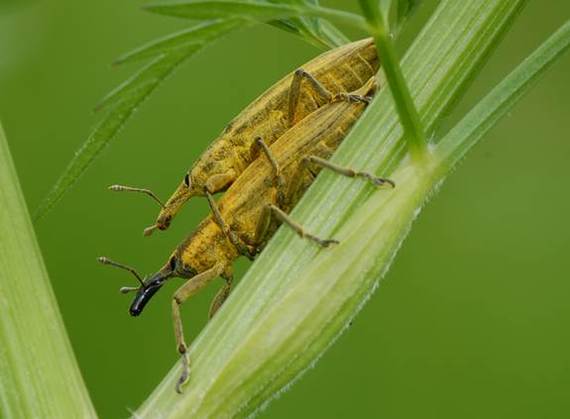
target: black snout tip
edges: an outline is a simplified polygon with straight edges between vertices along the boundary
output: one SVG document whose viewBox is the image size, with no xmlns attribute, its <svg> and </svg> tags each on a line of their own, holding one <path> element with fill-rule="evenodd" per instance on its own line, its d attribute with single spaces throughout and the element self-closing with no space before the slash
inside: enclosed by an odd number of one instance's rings
<svg viewBox="0 0 570 419">
<path fill-rule="evenodd" d="M 129 314 L 133 317 L 135 317 L 139 316 L 142 312 L 142 307 L 132 305 L 129 310 Z"/>
<path fill-rule="evenodd" d="M 129 312 L 131 316 L 135 317 L 141 314 L 143 310 L 146 305 L 150 300 L 155 293 L 161 288 L 163 284 L 164 278 L 158 277 L 143 287 L 140 288 L 135 297 L 129 309 Z"/>
</svg>

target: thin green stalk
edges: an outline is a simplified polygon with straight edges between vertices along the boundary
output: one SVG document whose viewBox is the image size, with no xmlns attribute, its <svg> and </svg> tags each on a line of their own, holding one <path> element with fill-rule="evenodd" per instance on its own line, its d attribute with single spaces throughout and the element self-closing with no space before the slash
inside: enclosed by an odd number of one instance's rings
<svg viewBox="0 0 570 419">
<path fill-rule="evenodd" d="M 378 0 L 359 0 L 364 13 L 367 18 L 370 31 L 375 40 L 378 53 L 382 63 L 382 68 L 385 74 L 393 96 L 396 108 L 408 140 L 411 154 L 416 160 L 420 161 L 425 154 L 427 149 L 427 141 L 424 129 L 417 110 L 402 72 L 396 52 L 388 30 L 386 21 L 379 6 Z"/>
<path fill-rule="evenodd" d="M 52 292 L 46 271 L 3 131 L 0 126 L 0 368 L 0 417 L 5 419 L 34 418 L 96 418 L 95 413 L 79 370 Z"/>
</svg>

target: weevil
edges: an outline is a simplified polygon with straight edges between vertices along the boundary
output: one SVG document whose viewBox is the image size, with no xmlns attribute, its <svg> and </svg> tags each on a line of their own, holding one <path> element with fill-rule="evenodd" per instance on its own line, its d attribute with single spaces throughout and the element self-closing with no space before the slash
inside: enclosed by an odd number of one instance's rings
<svg viewBox="0 0 570 419">
<path fill-rule="evenodd" d="M 145 230 L 145 235 L 151 234 L 154 229 L 166 230 L 182 207 L 190 198 L 224 191 L 231 185 L 257 156 L 255 139 L 259 137 L 269 146 L 291 127 L 321 106 L 334 100 L 337 93 L 350 92 L 359 88 L 378 71 L 379 63 L 373 40 L 370 38 L 348 44 L 322 54 L 282 79 L 267 90 L 230 122 L 219 136 L 193 165 L 169 199 L 164 205 L 150 190 L 114 185 L 109 188 L 115 191 L 132 191 L 143 192 L 154 197 L 162 207 L 154 224 Z"/>
<path fill-rule="evenodd" d="M 287 215 L 322 168 L 327 168 L 346 176 L 363 178 L 378 186 L 386 185 L 395 186 L 392 181 L 364 172 L 360 172 L 333 164 L 327 160 L 345 137 L 348 131 L 361 114 L 374 90 L 375 81 L 373 77 L 359 90 L 352 94 L 339 95 L 329 104 L 322 106 L 290 129 L 269 147 L 260 136 L 254 141 L 260 149 L 260 154 L 241 174 L 217 203 L 209 192 L 205 192 L 211 209 L 211 215 L 202 221 L 194 232 L 175 249 L 164 266 L 157 272 L 143 279 L 133 269 L 101 257 L 100 262 L 127 269 L 137 277 L 141 286 L 121 288 L 122 292 L 135 291 L 136 295 L 130 307 L 130 315 L 138 316 L 155 293 L 173 276 L 188 279 L 173 295 L 172 310 L 177 349 L 182 358 L 183 370 L 176 387 L 178 393 L 189 377 L 190 368 L 187 345 L 184 336 L 180 312 L 181 305 L 217 277 L 221 277 L 226 281 L 212 301 L 209 312 L 210 319 L 229 296 L 233 282 L 232 265 L 235 259 L 242 255 L 252 258 L 262 249 L 280 223 L 286 224 L 302 237 L 307 238 L 324 247 L 338 242 L 333 239 L 322 239 L 307 232 Z"/>
</svg>

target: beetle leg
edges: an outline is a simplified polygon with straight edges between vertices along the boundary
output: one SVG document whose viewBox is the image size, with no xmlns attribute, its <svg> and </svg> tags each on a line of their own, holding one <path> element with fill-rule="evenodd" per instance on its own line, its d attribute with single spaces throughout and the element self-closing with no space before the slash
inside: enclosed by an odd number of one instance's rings
<svg viewBox="0 0 570 419">
<path fill-rule="evenodd" d="M 338 244 L 338 241 L 333 239 L 322 239 L 305 231 L 303 227 L 295 221 L 281 209 L 277 206 L 273 204 L 269 204 L 264 207 L 256 232 L 256 241 L 261 244 L 267 238 L 272 217 L 283 223 L 287 224 L 290 227 L 300 236 L 313 241 L 323 247 L 327 247 L 333 244 Z"/>
<path fill-rule="evenodd" d="M 215 221 L 220 228 L 224 233 L 231 243 L 235 246 L 239 253 L 247 257 L 251 260 L 253 260 L 255 256 L 255 251 L 251 249 L 244 243 L 240 239 L 235 233 L 225 222 L 219 210 L 219 208 L 212 195 L 208 192 L 206 192 L 206 196 Z"/>
<path fill-rule="evenodd" d="M 375 77 L 373 77 L 360 88 L 356 91 L 349 93 L 344 92 L 340 92 L 336 94 L 332 97 L 331 102 L 343 101 L 350 103 L 360 103 L 369 104 L 378 88 L 378 83 Z"/>
<path fill-rule="evenodd" d="M 254 149 L 260 149 L 267 158 L 272 167 L 273 171 L 273 185 L 279 187 L 284 186 L 284 179 L 281 170 L 277 161 L 274 156 L 269 147 L 263 140 L 261 137 L 257 137 L 255 140 L 253 145 Z"/>
<path fill-rule="evenodd" d="M 263 207 L 257 226 L 254 238 L 254 242 L 260 247 L 262 247 L 265 241 L 269 235 L 269 228 L 271 221 L 271 212 L 268 205 Z"/>
<path fill-rule="evenodd" d="M 331 102 L 341 102 L 356 103 L 360 103 L 369 104 L 373 98 L 370 96 L 364 96 L 352 93 L 341 92 L 336 94 L 332 97 Z"/>
<path fill-rule="evenodd" d="M 285 198 L 282 202 L 278 202 L 278 206 L 288 212 L 292 209 L 293 205 L 290 204 L 299 200 L 299 194 L 302 194 L 306 189 L 307 184 L 312 183 L 318 172 L 317 168 L 311 168 L 308 161 L 305 159 L 300 159 L 299 163 L 291 175 L 287 185 L 287 189 L 284 194 Z M 334 151 L 323 142 L 319 142 L 314 151 L 318 156 L 330 156 Z"/>
<path fill-rule="evenodd" d="M 224 190 L 228 188 L 233 182 L 237 177 L 236 173 L 232 168 L 226 173 L 212 175 L 206 182 L 205 187 L 206 192 L 213 194 Z"/>
<path fill-rule="evenodd" d="M 338 244 L 339 242 L 333 239 L 322 239 L 310 233 L 306 232 L 302 226 L 296 222 L 287 214 L 281 209 L 275 205 L 271 204 L 267 205 L 267 210 L 270 211 L 271 215 L 277 219 L 278 221 L 286 224 L 296 232 L 300 237 L 309 239 L 309 240 L 313 241 L 323 247 L 328 247 L 332 244 Z"/>
<path fill-rule="evenodd" d="M 305 161 L 333 171 L 344 176 L 350 177 L 354 178 L 357 177 L 365 179 L 369 181 L 376 186 L 381 186 L 388 185 L 394 188 L 396 184 L 391 180 L 385 178 L 377 177 L 367 172 L 356 171 L 350 168 L 341 166 L 328 161 L 328 160 L 322 158 L 314 155 L 311 155 L 304 158 Z"/>
<path fill-rule="evenodd" d="M 230 270 L 230 272 L 226 274 L 222 274 L 223 279 L 224 277 L 225 282 L 224 286 L 219 290 L 213 299 L 210 305 L 209 313 L 208 318 L 211 319 L 226 300 L 231 292 L 233 279 L 233 275 Z"/>
<path fill-rule="evenodd" d="M 367 172 L 357 171 L 351 168 L 338 165 L 327 160 L 334 152 L 332 148 L 323 143 L 319 143 L 314 154 L 302 158 L 295 174 L 291 178 L 289 184 L 289 188 L 286 195 L 294 202 L 296 202 L 296 194 L 298 190 L 305 190 L 301 188 L 306 176 L 316 176 L 321 168 L 326 168 L 342 175 L 353 178 L 357 177 L 365 179 L 369 181 L 376 186 L 390 186 L 394 188 L 395 184 L 392 180 L 375 176 Z"/>
<path fill-rule="evenodd" d="M 310 90 L 327 103 L 332 100 L 333 94 L 329 91 L 312 75 L 301 68 L 299 68 L 294 73 L 289 92 L 289 103 L 288 116 L 289 126 L 293 126 L 296 122 L 296 115 L 300 100 L 301 85 L 304 80 L 308 82 Z"/>
<path fill-rule="evenodd" d="M 181 394 L 181 386 L 187 382 L 190 371 L 189 366 L 188 347 L 185 342 L 183 328 L 180 313 L 180 307 L 186 300 L 194 295 L 215 278 L 223 272 L 224 266 L 220 263 L 212 268 L 195 276 L 190 279 L 179 288 L 173 296 L 172 305 L 172 311 L 175 335 L 178 351 L 182 357 L 183 371 L 176 385 L 176 391 Z"/>
<path fill-rule="evenodd" d="M 275 157 L 267 144 L 263 140 L 261 137 L 256 137 L 254 144 L 254 148 L 261 149 L 269 161 L 273 169 L 273 177 L 271 183 L 267 186 L 273 186 L 277 192 L 277 201 L 279 205 L 286 200 L 285 193 L 285 179 L 282 174 L 280 167 Z"/>
</svg>

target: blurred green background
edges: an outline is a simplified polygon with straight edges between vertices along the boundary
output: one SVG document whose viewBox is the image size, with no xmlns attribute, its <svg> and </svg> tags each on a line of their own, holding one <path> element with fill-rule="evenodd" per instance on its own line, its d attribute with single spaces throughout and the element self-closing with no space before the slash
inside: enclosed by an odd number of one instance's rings
<svg viewBox="0 0 570 419">
<path fill-rule="evenodd" d="M 263 412 L 262 417 L 334 418 L 567 418 L 570 411 L 570 193 L 570 55 L 563 58 L 470 155 L 423 212 L 382 285 L 345 334 L 303 378 Z M 143 239 L 142 229 L 154 221 L 157 205 L 141 196 L 111 194 L 105 186 L 120 183 L 149 187 L 165 198 L 176 186 L 191 163 L 235 114 L 277 79 L 320 52 L 298 39 L 273 28 L 258 27 L 231 35 L 200 54 L 178 71 L 139 111 L 127 127 L 58 206 L 36 225 L 38 238 L 76 355 L 97 409 L 102 418 L 123 418 L 139 405 L 177 359 L 170 318 L 170 294 L 178 284 L 169 284 L 140 319 L 128 316 L 129 298 L 117 293 L 121 285 L 134 285 L 132 276 L 97 264 L 96 256 L 106 255 L 150 273 L 159 267 L 176 244 L 208 213 L 205 202 L 193 201 L 167 233 Z M 109 63 L 120 54 L 148 40 L 186 26 L 184 21 L 149 15 L 139 10 L 137 2 L 50 0 L 0 2 L 0 113 L 30 209 L 35 208 L 100 117 L 90 112 L 98 100 L 137 68 L 110 68 Z M 566 0 L 531 1 L 457 108 L 443 121 L 442 132 L 570 16 L 570 3 Z M 194 337 L 205 324 L 209 301 L 217 287 L 212 287 L 183 308 L 188 334 Z M 425 1 L 405 34 L 403 47 L 430 14 L 436 2 Z M 338 1 L 325 4 L 354 8 L 356 2 Z M 239 264 L 238 278 L 247 266 Z"/>
</svg>

